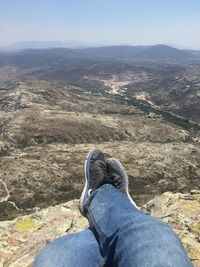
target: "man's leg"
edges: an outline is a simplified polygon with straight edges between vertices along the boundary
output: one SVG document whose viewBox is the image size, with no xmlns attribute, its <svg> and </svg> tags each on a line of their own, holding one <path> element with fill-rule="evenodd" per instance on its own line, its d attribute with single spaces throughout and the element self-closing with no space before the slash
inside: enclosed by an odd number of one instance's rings
<svg viewBox="0 0 200 267">
<path fill-rule="evenodd" d="M 123 167 L 119 161 L 115 159 L 110 159 L 106 160 L 101 150 L 97 149 L 93 149 L 88 154 L 85 165 L 85 176 L 86 182 L 82 194 L 80 202 L 80 209 L 83 215 L 87 217 L 91 227 L 98 241 L 107 266 L 136 267 L 187 267 L 192 266 L 188 259 L 184 249 L 179 239 L 169 226 L 154 218 L 146 215 L 142 212 L 138 210 L 135 204 L 128 193 L 128 177 Z"/>
<path fill-rule="evenodd" d="M 112 263 L 115 266 L 130 267 L 128 266 L 141 267 L 187 267 L 192 266 L 188 259 L 184 249 L 179 239 L 169 226 L 156 219 L 141 212 L 131 204 L 127 197 L 112 185 L 110 184 L 104 184 L 93 192 L 89 197 L 85 205 L 85 211 L 91 227 L 100 245 L 102 253 L 109 267 Z"/>
<path fill-rule="evenodd" d="M 74 267 L 78 266 L 85 267 L 97 267 L 104 266 L 104 261 L 101 255 L 99 245 L 93 233 L 89 228 L 80 232 L 69 234 L 65 236 L 61 237 L 50 243 L 43 249 L 37 257 L 34 263 L 33 262 L 33 267 Z"/>
</svg>

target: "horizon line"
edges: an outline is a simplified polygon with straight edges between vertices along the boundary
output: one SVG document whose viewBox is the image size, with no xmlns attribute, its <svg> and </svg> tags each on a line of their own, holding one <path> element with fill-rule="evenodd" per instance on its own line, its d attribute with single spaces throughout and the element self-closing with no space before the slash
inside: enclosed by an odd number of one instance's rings
<svg viewBox="0 0 200 267">
<path fill-rule="evenodd" d="M 0 45 L 0 50 L 17 50 L 19 49 L 15 48 L 12 49 L 12 46 L 22 45 L 22 44 L 26 45 L 41 44 L 45 45 L 45 43 L 54 44 L 56 45 L 53 47 L 43 47 L 46 48 L 75 48 L 83 46 L 84 47 L 95 47 L 114 46 L 149 46 L 164 45 L 172 47 L 181 50 L 200 50 L 200 46 L 199 48 L 195 47 L 191 47 L 177 44 L 161 43 L 157 43 L 145 44 L 146 43 L 140 44 L 124 43 L 112 42 L 106 42 L 101 43 L 95 42 L 89 42 L 72 40 L 64 41 L 54 41 L 50 40 L 40 41 L 33 40 L 31 41 L 22 41 L 9 43 L 5 45 Z M 20 48 L 23 49 L 28 49 L 32 47 L 28 47 L 26 48 Z M 35 49 L 43 49 L 41 48 L 32 48 Z M 59 42 L 60 44 L 62 46 L 59 46 Z"/>
</svg>

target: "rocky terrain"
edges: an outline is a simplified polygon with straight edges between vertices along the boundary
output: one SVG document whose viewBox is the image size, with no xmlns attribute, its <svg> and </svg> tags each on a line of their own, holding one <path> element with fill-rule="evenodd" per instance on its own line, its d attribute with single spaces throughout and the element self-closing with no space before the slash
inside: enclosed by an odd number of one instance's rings
<svg viewBox="0 0 200 267">
<path fill-rule="evenodd" d="M 165 120 L 155 114 L 146 114 L 134 106 L 126 105 L 118 98 L 111 95 L 86 93 L 74 87 L 63 87 L 53 83 L 34 81 L 18 82 L 13 89 L 2 91 L 0 95 L 0 169 L 1 201 L 0 205 L 1 219 L 11 219 L 21 214 L 30 212 L 36 207 L 45 207 L 79 197 L 84 182 L 83 164 L 89 149 L 96 146 L 104 150 L 107 156 L 117 157 L 122 161 L 130 177 L 130 190 L 139 205 L 143 204 L 155 196 L 165 191 L 184 192 L 194 189 L 199 189 L 200 165 L 199 132 L 187 131 L 180 127 Z"/>
<path fill-rule="evenodd" d="M 144 206 L 144 210 L 148 212 L 153 216 L 159 218 L 170 225 L 175 231 L 181 239 L 183 244 L 186 249 L 188 255 L 194 266 L 200 266 L 200 230 L 199 224 L 200 222 L 200 191 L 196 190 L 192 190 L 190 193 L 184 194 L 177 193 L 173 195 L 171 192 L 167 192 L 155 198 L 149 202 Z"/>
<path fill-rule="evenodd" d="M 154 106 L 158 106 L 162 109 L 168 110 L 186 118 L 200 123 L 200 63 L 199 54 L 176 49 L 161 45 L 153 47 L 110 47 L 79 49 L 67 49 L 63 48 L 57 49 L 46 49 L 42 50 L 32 49 L 21 51 L 17 51 L 0 53 L 0 89 L 4 89 L 13 88 L 16 82 L 28 80 L 43 80 L 53 82 L 62 83 L 62 86 L 78 86 L 82 91 L 89 92 L 108 92 L 112 94 L 118 94 L 137 99 Z M 191 57 L 194 60 L 190 61 Z"/>
<path fill-rule="evenodd" d="M 21 217 L 11 221 L 0 222 L 0 231 L 1 243 L 0 247 L 1 253 L 1 266 L 20 267 L 30 267 L 37 253 L 49 242 L 60 236 L 81 230 L 89 226 L 86 219 L 79 214 L 78 207 L 78 200 L 67 202 L 55 206 L 40 210 L 30 215 Z M 200 267 L 200 245 L 199 241 L 200 235 L 200 220 L 199 216 L 200 204 L 200 191 L 194 191 L 184 194 L 167 192 L 149 202 L 143 207 L 144 211 L 158 218 L 171 225 L 181 239 L 190 259 L 195 267 Z"/>
<path fill-rule="evenodd" d="M 1 237 L 1 250 L 2 266 L 26 266 L 30 265 L 38 251 L 48 241 L 67 232 L 77 231 L 87 226 L 87 222 L 81 217 L 77 210 L 77 201 L 68 201 L 79 198 L 84 182 L 84 176 L 83 167 L 85 158 L 89 150 L 95 146 L 101 148 L 105 153 L 107 157 L 117 157 L 123 164 L 128 173 L 130 180 L 130 193 L 140 207 L 148 202 L 144 208 L 148 212 L 170 223 L 180 236 L 195 266 L 199 266 L 199 197 L 200 183 L 200 139 L 199 130 L 189 126 L 188 131 L 177 122 L 172 123 L 164 117 L 153 112 L 146 112 L 137 105 L 131 104 L 119 90 L 111 94 L 113 83 L 105 86 L 106 90 L 87 90 L 77 85 L 67 85 L 60 82 L 52 82 L 33 80 L 27 80 L 20 82 L 13 82 L 0 90 L 0 212 L 2 221 L 0 225 Z M 169 191 L 173 193 L 163 193 Z"/>
<path fill-rule="evenodd" d="M 163 109 L 171 111 L 176 114 L 200 123 L 200 67 L 198 66 L 155 65 L 147 66 L 137 66 L 125 69 L 120 72 L 110 72 L 91 74 L 84 77 L 83 81 L 87 84 L 92 86 L 95 82 L 106 91 L 112 94 L 118 94 L 127 97 L 132 97 L 152 106 L 157 106 Z"/>
</svg>

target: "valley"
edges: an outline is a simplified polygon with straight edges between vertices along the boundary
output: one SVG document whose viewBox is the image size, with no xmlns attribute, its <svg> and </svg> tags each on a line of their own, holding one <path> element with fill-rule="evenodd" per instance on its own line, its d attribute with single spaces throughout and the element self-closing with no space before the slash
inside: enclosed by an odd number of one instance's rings
<svg viewBox="0 0 200 267">
<path fill-rule="evenodd" d="M 121 161 L 129 175 L 129 191 L 131 196 L 144 211 L 157 217 L 170 224 L 180 237 L 195 267 L 199 267 L 199 231 L 200 151 L 200 66 L 197 59 L 184 53 L 161 46 L 154 48 L 146 48 L 143 54 L 133 56 L 133 48 L 111 48 L 83 50 L 60 49 L 28 50 L 9 53 L 0 53 L 0 212 L 1 260 L 5 266 L 30 267 L 36 254 L 50 240 L 65 234 L 83 229 L 87 224 L 78 211 L 78 201 L 84 185 L 84 163 L 88 151 L 94 147 L 102 149 L 107 157 L 115 157 Z M 155 54 L 159 47 L 159 53 Z"/>
<path fill-rule="evenodd" d="M 189 131 L 158 116 L 154 113 L 146 113 L 134 105 L 126 105 L 120 95 L 93 93 L 85 93 L 81 88 L 66 86 L 62 88 L 59 84 L 35 80 L 17 83 L 14 88 L 1 92 L 0 97 L 0 127 L 1 131 L 0 140 L 0 165 L 1 171 L 0 178 L 6 185 L 9 192 L 9 199 L 4 201 L 7 194 L 5 185 L 1 182 L 1 190 L 2 200 L 0 205 L 1 213 L 1 219 L 10 219 L 21 214 L 32 212 L 37 207 L 45 207 L 79 197 L 84 183 L 83 163 L 89 149 L 95 146 L 104 150 L 107 156 L 119 158 L 124 165 L 130 178 L 130 193 L 139 206 L 165 191 L 182 192 L 187 192 L 193 189 L 199 189 L 200 163 L 200 142 L 199 131 Z"/>
</svg>

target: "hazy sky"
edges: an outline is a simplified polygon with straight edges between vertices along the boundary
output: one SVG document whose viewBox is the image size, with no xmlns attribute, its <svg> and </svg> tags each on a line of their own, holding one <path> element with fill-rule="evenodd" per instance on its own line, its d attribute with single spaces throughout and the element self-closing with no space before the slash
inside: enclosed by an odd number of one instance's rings
<svg viewBox="0 0 200 267">
<path fill-rule="evenodd" d="M 97 43 L 117 44 L 149 44 L 162 43 L 171 44 L 200 49 L 200 0 L 0 0 L 0 45 L 5 45 L 11 43 L 25 41 L 68 41 L 68 40 Z"/>
</svg>

